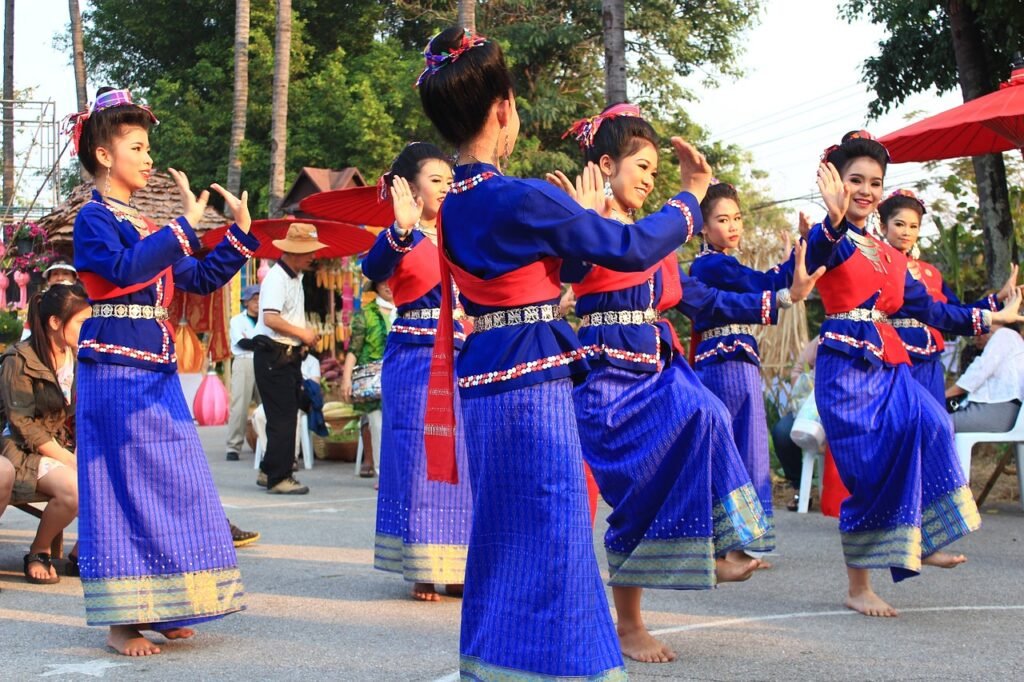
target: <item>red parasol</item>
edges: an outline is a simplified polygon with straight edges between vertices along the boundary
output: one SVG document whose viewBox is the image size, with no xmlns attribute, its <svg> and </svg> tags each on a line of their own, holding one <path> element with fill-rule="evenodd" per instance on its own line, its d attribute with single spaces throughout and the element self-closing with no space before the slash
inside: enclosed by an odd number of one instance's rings
<svg viewBox="0 0 1024 682">
<path fill-rule="evenodd" d="M 289 225 L 298 222 L 307 223 L 316 226 L 319 240 L 328 247 L 317 252 L 317 258 L 324 259 L 355 255 L 369 250 L 375 240 L 375 235 L 355 225 L 327 220 L 311 220 L 292 218 L 256 220 L 252 222 L 251 233 L 259 239 L 261 243 L 254 256 L 258 258 L 276 259 L 281 256 L 281 251 L 272 245 L 272 240 L 285 238 Z M 224 237 L 228 226 L 221 226 L 206 233 L 201 240 L 205 247 L 211 248 L 217 245 Z"/>
<path fill-rule="evenodd" d="M 1014 149 L 1024 149 L 1024 63 L 1017 61 L 1009 82 L 1001 84 L 999 90 L 920 121 L 883 137 L 879 140 L 889 151 L 892 161 L 898 163 L 914 161 L 919 162 L 1002 152 Z"/>
<path fill-rule="evenodd" d="M 337 220 L 355 224 L 382 227 L 391 225 L 394 221 L 393 207 L 390 199 L 381 200 L 377 186 L 365 186 L 322 192 L 311 195 L 302 200 L 299 207 L 302 212 L 332 220 Z"/>
</svg>

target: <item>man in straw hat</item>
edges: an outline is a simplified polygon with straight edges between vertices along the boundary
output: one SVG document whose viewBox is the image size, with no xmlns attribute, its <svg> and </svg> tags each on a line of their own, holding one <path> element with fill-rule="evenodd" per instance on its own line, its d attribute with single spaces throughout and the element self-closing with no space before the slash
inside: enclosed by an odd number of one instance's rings
<svg viewBox="0 0 1024 682">
<path fill-rule="evenodd" d="M 267 445 L 257 483 L 266 486 L 270 494 L 306 494 L 310 490 L 292 476 L 302 374 L 300 368 L 305 347 L 312 347 L 318 340 L 318 333 L 306 325 L 302 273 L 311 266 L 316 252 L 326 246 L 318 240 L 315 225 L 297 222 L 290 225 L 285 239 L 274 240 L 272 244 L 283 252 L 277 263 L 270 269 L 262 283 L 259 296 L 259 312 L 254 341 L 254 367 L 256 384 L 263 402 L 267 423 Z"/>
</svg>

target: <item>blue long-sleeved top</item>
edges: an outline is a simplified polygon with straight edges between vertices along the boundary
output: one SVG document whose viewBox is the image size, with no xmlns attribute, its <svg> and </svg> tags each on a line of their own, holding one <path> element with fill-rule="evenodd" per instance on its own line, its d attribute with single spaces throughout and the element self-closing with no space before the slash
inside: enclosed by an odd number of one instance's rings
<svg viewBox="0 0 1024 682">
<path fill-rule="evenodd" d="M 789 286 L 792 282 L 796 258 L 792 252 L 788 259 L 768 271 L 763 272 L 744 265 L 731 255 L 714 250 L 701 252 L 690 267 L 690 276 L 710 287 L 729 292 L 761 292 L 767 302 L 769 295 Z M 737 359 L 760 365 L 758 342 L 752 334 L 738 333 L 702 339 L 697 348 L 695 364 L 700 365 Z M 693 320 L 694 330 L 701 333 L 716 328 L 737 323 L 719 310 L 712 309 L 699 313 Z M 768 317 L 766 303 L 762 318 L 751 322 L 760 325 L 770 324 L 777 321 Z"/>
<path fill-rule="evenodd" d="M 122 292 L 109 298 L 93 299 L 93 303 L 130 304 L 167 307 L 175 289 L 207 295 L 226 284 L 259 246 L 259 240 L 232 224 L 221 242 L 202 261 L 191 255 L 201 248 L 196 234 L 185 218 L 181 217 L 143 237 L 126 215 L 103 201 L 99 193 L 94 191 L 92 200 L 80 210 L 75 220 L 73 241 L 75 265 L 88 286 L 90 273 L 121 289 L 128 289 L 156 279 L 148 285 L 130 293 Z M 172 321 L 110 317 L 91 317 L 83 324 L 79 344 L 79 359 L 83 361 L 125 365 L 169 373 L 176 371 L 176 355 L 174 346 Z"/>
<path fill-rule="evenodd" d="M 458 184 L 484 173 L 498 173 L 490 164 L 473 164 L 455 168 L 455 185 L 445 200 L 442 209 L 443 242 L 452 261 L 474 277 L 485 281 L 551 257 L 560 261 L 563 281 L 574 281 L 583 273 L 585 261 L 620 271 L 644 271 L 701 230 L 699 203 L 691 193 L 676 194 L 662 209 L 633 224 L 624 224 L 583 209 L 565 193 L 546 182 L 495 175 L 461 192 Z M 587 353 L 568 324 L 563 319 L 508 326 L 470 334 L 459 355 L 457 368 L 461 393 L 466 396 L 493 394 L 587 371 Z M 500 309 L 473 301 L 464 288 L 460 296 L 469 315 L 474 317 Z M 523 292 L 524 305 L 557 304 L 559 297 L 531 299 L 530 292 Z"/>
<path fill-rule="evenodd" d="M 388 281 L 396 300 L 398 318 L 392 326 L 388 338 L 389 342 L 417 345 L 433 345 L 438 323 L 436 318 L 420 319 L 402 318 L 406 314 L 416 310 L 437 309 L 441 307 L 441 287 L 436 248 L 420 230 L 414 230 L 402 239 L 394 224 L 380 233 L 361 264 L 363 275 L 375 282 Z M 403 286 L 410 286 L 406 281 L 411 278 L 419 278 L 436 281 L 435 285 L 424 294 L 411 300 L 398 302 Z M 411 267 L 406 257 L 416 248 L 424 249 L 433 254 L 429 262 L 417 261 Z M 455 347 L 459 350 L 465 337 L 460 321 L 455 321 Z M 418 272 L 412 272 L 410 268 L 416 268 Z"/>
</svg>

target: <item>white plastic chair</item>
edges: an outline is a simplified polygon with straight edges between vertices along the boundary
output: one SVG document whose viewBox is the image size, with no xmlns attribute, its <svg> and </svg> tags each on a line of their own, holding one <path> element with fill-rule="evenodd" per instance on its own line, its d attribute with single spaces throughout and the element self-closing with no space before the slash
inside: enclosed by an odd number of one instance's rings
<svg viewBox="0 0 1024 682">
<path fill-rule="evenodd" d="M 970 475 L 972 452 L 973 446 L 980 442 L 1015 443 L 1017 472 L 1021 505 L 1024 509 L 1024 470 L 1022 466 L 1024 462 L 1024 407 L 1019 412 L 1015 423 L 1011 430 L 1006 432 L 961 432 L 955 434 L 955 444 L 960 464 L 968 483 L 970 482 Z"/>
<path fill-rule="evenodd" d="M 362 429 L 360 425 L 359 435 L 355 465 L 355 475 L 359 476 L 362 466 L 364 451 L 364 442 Z M 382 427 L 382 416 L 380 410 L 367 414 L 368 418 L 374 422 L 370 426 L 370 433 L 373 434 L 375 429 L 379 432 Z M 371 443 L 375 448 L 374 456 L 375 460 L 375 469 L 379 473 L 381 466 L 380 442 Z"/>
<path fill-rule="evenodd" d="M 296 452 L 302 452 L 304 468 L 308 470 L 312 468 L 314 457 L 311 437 L 308 427 L 308 417 L 306 413 L 300 410 L 298 414 L 298 422 L 296 432 Z M 267 439 L 266 432 L 266 417 L 263 405 L 260 405 L 254 412 L 251 418 L 257 437 L 254 460 L 254 469 L 258 469 L 265 453 Z"/>
<path fill-rule="evenodd" d="M 809 509 L 812 483 L 816 482 L 819 491 L 821 492 L 824 468 L 824 453 L 814 449 L 803 449 L 801 480 L 799 494 L 798 513 L 808 513 Z M 815 469 L 817 469 L 817 475 L 815 478 Z"/>
</svg>

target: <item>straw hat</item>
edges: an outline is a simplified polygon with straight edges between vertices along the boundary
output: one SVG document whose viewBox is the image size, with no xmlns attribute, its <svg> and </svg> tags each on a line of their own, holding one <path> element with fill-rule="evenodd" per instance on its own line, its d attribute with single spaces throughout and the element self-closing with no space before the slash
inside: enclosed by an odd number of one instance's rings
<svg viewBox="0 0 1024 682">
<path fill-rule="evenodd" d="M 307 254 L 327 247 L 328 246 L 318 241 L 316 227 L 308 223 L 297 222 L 290 225 L 285 239 L 273 240 L 272 244 L 283 252 L 295 254 Z"/>
</svg>

